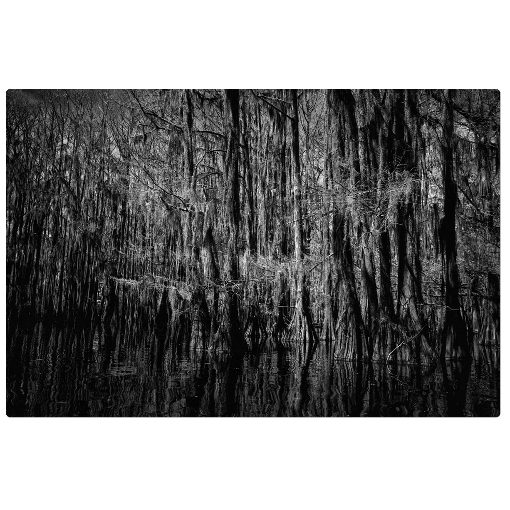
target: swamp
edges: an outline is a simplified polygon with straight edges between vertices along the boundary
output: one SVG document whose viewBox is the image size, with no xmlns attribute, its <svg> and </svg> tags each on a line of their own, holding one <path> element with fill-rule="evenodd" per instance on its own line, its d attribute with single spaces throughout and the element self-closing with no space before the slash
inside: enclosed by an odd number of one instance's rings
<svg viewBox="0 0 510 510">
<path fill-rule="evenodd" d="M 496 90 L 171 90 L 8 90 L 6 100 L 6 352 L 8 416 L 310 416 L 500 416 L 500 93 Z"/>
</svg>

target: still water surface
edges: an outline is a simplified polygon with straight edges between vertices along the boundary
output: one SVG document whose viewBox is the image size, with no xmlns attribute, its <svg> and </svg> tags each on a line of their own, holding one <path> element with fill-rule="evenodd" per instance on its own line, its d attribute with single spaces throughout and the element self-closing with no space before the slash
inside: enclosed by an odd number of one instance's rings
<svg viewBox="0 0 510 510">
<path fill-rule="evenodd" d="M 308 368 L 296 361 L 294 356 L 284 352 L 269 352 L 235 359 L 224 354 L 195 350 L 184 351 L 159 342 L 154 334 L 134 332 L 113 334 L 108 330 L 76 331 L 58 327 L 38 325 L 28 330 L 11 332 L 7 342 L 7 415 L 12 416 L 260 416 L 499 416 L 500 395 L 498 351 L 484 350 L 480 362 L 468 364 L 449 364 L 419 367 L 415 365 L 356 364 L 338 360 L 320 348 Z"/>
</svg>

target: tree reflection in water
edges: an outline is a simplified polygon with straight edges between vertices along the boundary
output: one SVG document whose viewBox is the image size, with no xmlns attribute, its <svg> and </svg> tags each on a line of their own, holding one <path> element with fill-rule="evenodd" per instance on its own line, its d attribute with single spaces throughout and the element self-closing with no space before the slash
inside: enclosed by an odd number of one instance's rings
<svg viewBox="0 0 510 510">
<path fill-rule="evenodd" d="M 480 361 L 473 363 L 446 362 L 435 366 L 373 364 L 345 362 L 337 359 L 321 346 L 303 363 L 296 362 L 296 356 L 283 350 L 233 356 L 201 350 L 173 344 L 163 335 L 132 330 L 128 327 L 116 332 L 108 328 L 91 330 L 74 330 L 38 324 L 35 328 L 10 333 L 7 349 L 7 415 L 13 416 L 499 416 L 499 353 L 481 345 Z"/>
</svg>

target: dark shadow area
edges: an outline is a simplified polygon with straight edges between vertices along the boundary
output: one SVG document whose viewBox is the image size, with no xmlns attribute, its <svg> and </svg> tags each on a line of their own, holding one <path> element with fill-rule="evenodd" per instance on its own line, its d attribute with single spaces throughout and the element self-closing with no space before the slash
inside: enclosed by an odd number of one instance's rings
<svg viewBox="0 0 510 510">
<path fill-rule="evenodd" d="M 7 356 L 7 416 L 330 416 L 362 416 L 395 417 L 430 416 L 499 416 L 500 390 L 498 356 L 485 354 L 491 362 L 445 362 L 436 366 L 424 365 L 349 362 L 338 360 L 321 344 L 303 364 L 298 363 L 299 357 L 287 349 L 235 355 L 225 353 L 177 348 L 167 334 L 130 327 L 117 331 L 109 326 L 84 330 L 38 323 L 28 328 L 18 328 L 10 341 Z"/>
</svg>

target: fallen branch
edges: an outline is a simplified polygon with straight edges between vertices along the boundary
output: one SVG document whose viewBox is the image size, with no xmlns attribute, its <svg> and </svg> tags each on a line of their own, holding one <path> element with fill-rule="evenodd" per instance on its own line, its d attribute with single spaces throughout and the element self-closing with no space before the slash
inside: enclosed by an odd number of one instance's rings
<svg viewBox="0 0 510 510">
<path fill-rule="evenodd" d="M 420 336 L 421 334 L 427 326 L 428 325 L 424 325 L 418 333 L 411 337 L 406 339 L 400 343 L 388 354 L 387 359 L 387 363 L 389 360 L 391 355 L 398 349 L 402 346 L 410 342 Z"/>
</svg>

